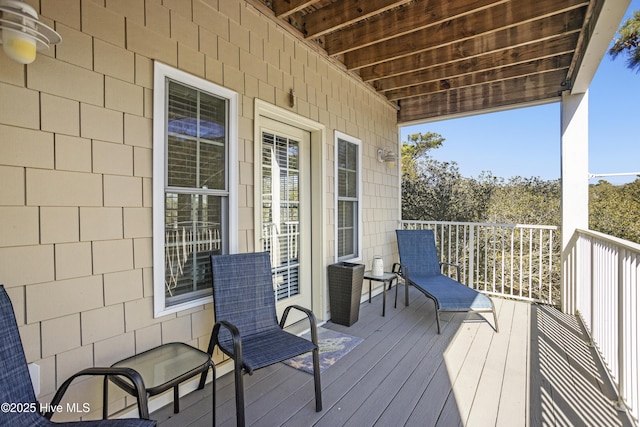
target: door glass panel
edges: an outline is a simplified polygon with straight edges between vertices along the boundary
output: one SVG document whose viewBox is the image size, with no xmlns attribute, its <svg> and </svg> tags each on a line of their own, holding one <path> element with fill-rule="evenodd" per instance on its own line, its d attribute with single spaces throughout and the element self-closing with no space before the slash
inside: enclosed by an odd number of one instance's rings
<svg viewBox="0 0 640 427">
<path fill-rule="evenodd" d="M 300 220 L 299 141 L 267 132 L 263 132 L 262 137 L 262 224 L 263 250 L 270 252 L 276 291 L 276 297 L 278 301 L 300 294 Z"/>
</svg>

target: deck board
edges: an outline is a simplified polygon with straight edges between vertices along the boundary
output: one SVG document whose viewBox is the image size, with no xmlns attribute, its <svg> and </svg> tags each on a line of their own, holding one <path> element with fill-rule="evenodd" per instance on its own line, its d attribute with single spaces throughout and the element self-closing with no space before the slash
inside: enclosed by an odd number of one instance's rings
<svg viewBox="0 0 640 427">
<path fill-rule="evenodd" d="M 492 335 L 490 348 L 484 365 L 482 375 L 479 380 L 474 399 L 466 424 L 471 427 L 478 426 L 495 425 L 497 419 L 500 397 L 492 394 L 495 390 L 495 384 L 503 382 L 512 328 L 515 305 L 511 304 L 498 304 L 498 299 L 496 303 L 498 315 L 498 321 L 501 329 L 501 333 Z"/>
<path fill-rule="evenodd" d="M 399 370 L 406 370 L 420 359 L 419 355 L 423 354 L 429 343 L 435 334 L 435 326 L 433 321 L 430 328 L 425 328 L 423 322 L 418 322 L 405 330 L 405 325 L 401 325 L 392 335 L 396 341 L 391 347 L 387 348 L 376 346 L 375 351 L 367 353 L 367 357 L 372 363 L 370 368 L 335 405 L 341 409 L 334 414 L 325 414 L 317 426 L 331 426 L 344 424 L 354 416 L 360 426 L 360 417 L 355 415 L 358 410 L 363 418 L 363 423 L 369 417 L 372 424 L 377 417 L 375 409 L 387 404 L 386 397 L 393 394 L 404 382 L 402 376 L 397 376 Z M 375 412 L 365 412 L 371 409 Z M 375 376 L 370 374 L 376 371 Z"/>
<path fill-rule="evenodd" d="M 436 426 L 523 426 L 583 424 L 622 426 L 632 425 L 625 416 L 613 408 L 614 393 L 594 350 L 587 345 L 583 329 L 575 318 L 546 307 L 495 298 L 501 333 L 495 333 L 491 315 L 486 322 L 476 314 L 446 313 L 441 314 L 442 334 L 437 334 L 433 303 L 411 288 L 410 305 L 393 308 L 393 291 L 389 293 L 386 317 L 381 316 L 382 295 L 377 296 L 361 305 L 359 319 L 351 328 L 329 322 L 324 327 L 359 337 L 365 340 L 322 374 L 323 412 L 315 413 L 313 376 L 279 363 L 244 376 L 247 425 L 256 426 Z M 170 404 L 151 414 L 161 427 L 196 427 L 212 425 L 210 383 L 204 390 L 191 393 L 181 399 L 181 414 L 174 415 Z M 228 374 L 216 380 L 216 426 L 235 426 L 234 378 Z"/>
<path fill-rule="evenodd" d="M 435 425 L 442 416 L 454 426 L 460 420 L 460 416 L 454 394 L 453 387 L 478 331 L 478 322 L 468 323 L 463 323 L 456 326 L 455 334 L 449 344 L 439 356 L 440 362 L 434 380 L 429 383 L 427 388 L 422 394 L 407 422 L 410 425 Z M 487 329 L 492 327 L 488 324 L 484 324 Z"/>
<path fill-rule="evenodd" d="M 513 303 L 514 309 L 510 333 L 503 380 L 500 391 L 496 397 L 499 401 L 496 425 L 505 427 L 513 425 L 513 419 L 523 419 L 523 425 L 539 425 L 541 424 L 530 423 L 531 419 L 528 413 L 529 402 L 530 376 L 536 369 L 531 370 L 530 344 L 531 336 L 531 305 L 524 303 Z"/>
<path fill-rule="evenodd" d="M 378 419 L 376 425 L 383 426 L 396 425 L 404 425 L 412 414 L 418 403 L 431 383 L 440 381 L 436 376 L 443 373 L 440 369 L 444 362 L 442 355 L 460 324 L 460 318 L 455 318 L 447 322 L 443 322 L 442 333 L 432 346 L 424 351 L 424 355 L 412 371 L 407 370 L 408 377 Z M 434 409 L 437 405 L 435 399 L 427 400 L 427 405 L 433 404 Z"/>
</svg>

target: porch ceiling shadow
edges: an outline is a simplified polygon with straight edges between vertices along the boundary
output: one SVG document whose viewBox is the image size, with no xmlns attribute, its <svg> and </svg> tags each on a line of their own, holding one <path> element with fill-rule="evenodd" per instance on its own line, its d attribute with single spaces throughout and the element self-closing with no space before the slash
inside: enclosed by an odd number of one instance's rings
<svg viewBox="0 0 640 427">
<path fill-rule="evenodd" d="M 493 0 L 369 0 L 365 1 L 305 0 L 248 0 L 251 4 L 272 17 L 280 24 L 371 86 L 397 107 L 399 124 L 439 117 L 506 108 L 520 104 L 530 104 L 554 101 L 563 90 L 569 88 L 581 63 L 589 33 L 602 8 L 603 0 L 547 0 L 525 1 Z"/>
</svg>

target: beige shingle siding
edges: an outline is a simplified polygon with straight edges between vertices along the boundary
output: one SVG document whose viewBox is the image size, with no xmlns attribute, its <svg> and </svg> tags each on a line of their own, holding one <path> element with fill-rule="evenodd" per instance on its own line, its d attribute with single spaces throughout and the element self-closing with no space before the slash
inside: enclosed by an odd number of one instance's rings
<svg viewBox="0 0 640 427">
<path fill-rule="evenodd" d="M 389 104 L 241 0 L 217 2 L 172 0 L 140 1 L 40 0 L 42 19 L 60 30 L 64 42 L 25 67 L 0 54 L 0 276 L 13 300 L 28 360 L 41 365 L 41 401 L 49 401 L 56 388 L 69 374 L 87 366 L 107 364 L 171 340 L 182 340 L 206 349 L 213 320 L 212 304 L 160 318 L 153 319 L 152 246 L 152 164 L 153 60 L 158 60 L 239 92 L 238 124 L 239 198 L 239 250 L 255 250 L 253 237 L 254 199 L 254 98 L 259 98 L 289 110 L 289 89 L 296 89 L 296 113 L 326 125 L 325 156 L 325 263 L 333 261 L 333 132 L 334 128 L 363 140 L 363 171 L 364 263 L 375 254 L 391 255 L 395 249 L 389 233 L 398 221 L 396 177 L 398 172 L 376 162 L 376 146 L 394 147 L 397 140 L 395 111 Z M 92 412 L 100 412 L 101 382 L 83 381 L 70 387 L 71 398 L 90 403 Z M 123 394 L 112 388 L 110 409 L 117 410 L 126 404 Z"/>
</svg>

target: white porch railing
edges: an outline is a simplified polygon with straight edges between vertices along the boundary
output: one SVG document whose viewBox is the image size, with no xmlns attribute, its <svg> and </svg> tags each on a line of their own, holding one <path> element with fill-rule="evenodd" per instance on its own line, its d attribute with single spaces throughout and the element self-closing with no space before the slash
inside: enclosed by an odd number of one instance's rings
<svg viewBox="0 0 640 427">
<path fill-rule="evenodd" d="M 619 397 L 618 406 L 624 410 L 625 402 L 633 417 L 638 421 L 640 413 L 640 315 L 637 311 L 640 307 L 640 290 L 638 289 L 640 272 L 640 245 L 593 231 L 578 230 L 569 245 L 563 258 L 563 267 L 566 279 L 566 291 L 562 301 L 566 312 L 579 314 L 590 334 L 593 343 L 599 351 L 617 388 Z"/>
<path fill-rule="evenodd" d="M 458 264 L 461 269 L 461 282 L 484 293 L 522 300 L 540 302 L 548 304 L 560 304 L 560 241 L 555 235 L 559 227 L 551 226 L 431 221 L 401 221 L 401 229 L 433 229 L 437 247 L 442 261 Z"/>
</svg>

